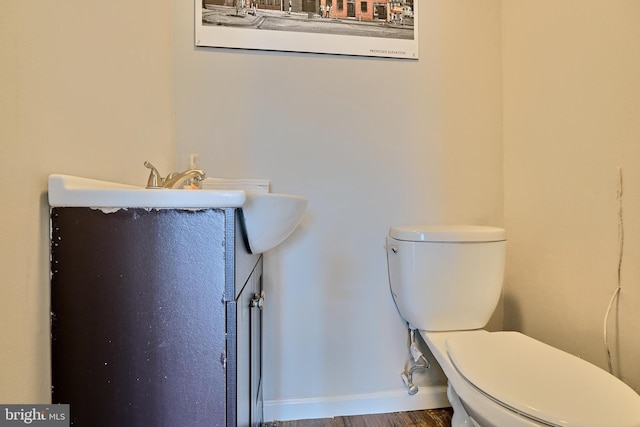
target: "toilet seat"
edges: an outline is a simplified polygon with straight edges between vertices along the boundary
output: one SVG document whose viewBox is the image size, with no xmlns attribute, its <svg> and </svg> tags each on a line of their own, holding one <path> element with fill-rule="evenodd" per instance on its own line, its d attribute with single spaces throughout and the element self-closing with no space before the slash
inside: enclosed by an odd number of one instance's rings
<svg viewBox="0 0 640 427">
<path fill-rule="evenodd" d="M 446 340 L 447 353 L 454 366 L 464 379 L 483 394 L 499 404 L 525 416 L 551 426 L 614 427 L 628 427 L 640 425 L 640 396 L 624 383 L 601 369 L 583 360 L 516 332 L 495 332 L 454 336 Z"/>
</svg>

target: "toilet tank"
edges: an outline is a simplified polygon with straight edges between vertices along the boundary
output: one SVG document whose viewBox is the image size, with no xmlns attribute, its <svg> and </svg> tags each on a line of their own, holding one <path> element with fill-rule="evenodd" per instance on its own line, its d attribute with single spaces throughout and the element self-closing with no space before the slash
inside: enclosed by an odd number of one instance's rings
<svg viewBox="0 0 640 427">
<path fill-rule="evenodd" d="M 481 329 L 486 325 L 495 309 L 501 294 L 504 272 L 506 245 L 505 231 L 501 228 L 480 226 L 405 226 L 391 227 L 387 240 L 387 254 L 391 292 L 400 313 L 413 329 L 437 331 Z"/>
</svg>

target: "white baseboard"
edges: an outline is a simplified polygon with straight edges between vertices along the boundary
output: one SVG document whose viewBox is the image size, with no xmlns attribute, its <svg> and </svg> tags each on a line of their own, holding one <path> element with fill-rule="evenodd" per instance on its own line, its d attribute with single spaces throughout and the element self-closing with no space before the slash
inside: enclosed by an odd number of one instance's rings
<svg viewBox="0 0 640 427">
<path fill-rule="evenodd" d="M 446 386 L 421 386 L 419 392 L 412 396 L 407 394 L 407 389 L 401 389 L 374 393 L 293 399 L 275 400 L 264 401 L 264 422 L 308 419 L 329 418 L 337 416 L 344 416 L 396 412 L 449 407 L 449 402 L 446 396 Z"/>
</svg>

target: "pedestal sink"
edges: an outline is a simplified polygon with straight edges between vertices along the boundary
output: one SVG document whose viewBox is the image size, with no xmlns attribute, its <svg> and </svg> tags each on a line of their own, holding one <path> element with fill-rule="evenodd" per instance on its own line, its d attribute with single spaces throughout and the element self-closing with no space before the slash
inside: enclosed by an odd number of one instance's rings
<svg viewBox="0 0 640 427">
<path fill-rule="evenodd" d="M 53 207 L 86 207 L 106 209 L 131 208 L 184 209 L 230 208 L 241 208 L 244 225 L 250 249 L 254 253 L 261 253 L 273 248 L 281 243 L 297 228 L 306 208 L 307 200 L 302 197 L 284 194 L 270 193 L 257 193 L 240 190 L 193 190 L 151 189 L 112 182 L 58 174 L 49 176 L 48 187 L 49 204 Z"/>
</svg>

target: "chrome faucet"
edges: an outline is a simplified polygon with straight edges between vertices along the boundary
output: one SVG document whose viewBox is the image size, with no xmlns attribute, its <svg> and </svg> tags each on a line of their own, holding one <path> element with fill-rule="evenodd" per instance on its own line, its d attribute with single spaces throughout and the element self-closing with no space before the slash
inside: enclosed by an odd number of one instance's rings
<svg viewBox="0 0 640 427">
<path fill-rule="evenodd" d="M 165 178 L 162 178 L 158 170 L 149 162 L 145 160 L 144 166 L 150 169 L 150 173 L 146 188 L 151 189 L 158 189 L 162 188 L 171 189 L 179 188 L 185 181 L 192 180 L 198 188 L 202 180 L 206 179 L 206 174 L 204 171 L 197 169 L 189 169 L 183 172 L 174 172 L 170 174 Z"/>
</svg>

